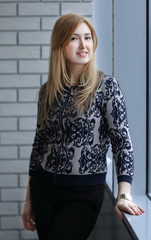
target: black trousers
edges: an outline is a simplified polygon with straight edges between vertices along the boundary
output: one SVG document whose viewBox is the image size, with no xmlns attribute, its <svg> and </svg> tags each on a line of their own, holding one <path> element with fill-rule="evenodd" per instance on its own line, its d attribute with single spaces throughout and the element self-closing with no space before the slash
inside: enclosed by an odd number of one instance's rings
<svg viewBox="0 0 151 240">
<path fill-rule="evenodd" d="M 40 175 L 36 175 L 31 177 L 30 185 L 31 197 L 32 206 L 35 218 L 36 226 L 39 240 L 63 240 L 61 239 L 70 240 L 86 240 L 91 232 L 94 226 L 101 208 L 104 197 L 104 184 L 100 185 L 90 186 L 56 186 L 52 184 L 46 176 Z"/>
</svg>

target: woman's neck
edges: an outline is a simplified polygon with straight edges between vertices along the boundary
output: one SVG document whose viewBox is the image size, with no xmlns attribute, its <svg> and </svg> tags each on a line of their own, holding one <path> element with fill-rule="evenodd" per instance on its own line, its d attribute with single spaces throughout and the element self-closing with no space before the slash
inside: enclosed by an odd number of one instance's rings
<svg viewBox="0 0 151 240">
<path fill-rule="evenodd" d="M 77 65 L 79 66 L 73 65 L 75 66 L 69 66 L 68 71 L 69 69 L 69 74 L 71 81 L 71 86 L 73 86 L 79 84 L 79 78 L 81 73 L 83 69 L 83 66 L 79 65 L 81 66 Z"/>
</svg>

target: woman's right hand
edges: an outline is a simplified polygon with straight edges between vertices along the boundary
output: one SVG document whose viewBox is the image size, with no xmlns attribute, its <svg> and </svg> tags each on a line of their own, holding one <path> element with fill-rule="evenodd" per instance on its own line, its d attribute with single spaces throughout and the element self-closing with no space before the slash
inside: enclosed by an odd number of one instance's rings
<svg viewBox="0 0 151 240">
<path fill-rule="evenodd" d="M 36 228 L 36 226 L 33 211 L 32 213 L 32 208 L 30 200 L 26 202 L 24 208 L 22 216 L 23 223 L 25 228 L 26 229 L 30 231 L 34 231 Z"/>
</svg>

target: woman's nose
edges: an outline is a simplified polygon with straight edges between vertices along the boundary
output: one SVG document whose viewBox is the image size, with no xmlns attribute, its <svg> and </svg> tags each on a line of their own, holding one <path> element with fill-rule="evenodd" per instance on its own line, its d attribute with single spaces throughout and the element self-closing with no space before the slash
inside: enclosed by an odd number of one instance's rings
<svg viewBox="0 0 151 240">
<path fill-rule="evenodd" d="M 85 47 L 85 43 L 83 39 L 81 39 L 80 42 L 80 49 L 84 49 Z"/>
</svg>

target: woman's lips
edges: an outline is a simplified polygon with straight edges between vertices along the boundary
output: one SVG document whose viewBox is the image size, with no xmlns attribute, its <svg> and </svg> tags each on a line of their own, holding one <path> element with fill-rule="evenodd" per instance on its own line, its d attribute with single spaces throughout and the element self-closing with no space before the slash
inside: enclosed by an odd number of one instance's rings
<svg viewBox="0 0 151 240">
<path fill-rule="evenodd" d="M 84 57 L 89 53 L 87 52 L 78 52 L 77 54 L 82 57 Z"/>
</svg>

